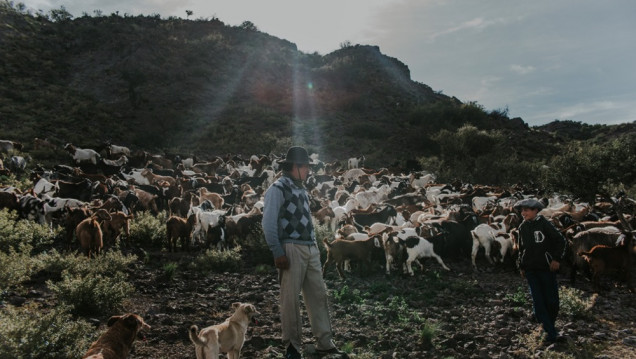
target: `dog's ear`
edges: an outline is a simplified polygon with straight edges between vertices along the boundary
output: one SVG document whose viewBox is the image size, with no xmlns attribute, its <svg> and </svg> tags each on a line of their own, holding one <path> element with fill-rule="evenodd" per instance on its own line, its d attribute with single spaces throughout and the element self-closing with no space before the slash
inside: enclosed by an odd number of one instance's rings
<svg viewBox="0 0 636 359">
<path fill-rule="evenodd" d="M 110 317 L 107 323 L 108 328 L 109 327 L 115 324 L 118 320 L 122 319 L 122 317 L 120 316 L 114 316 Z"/>
<path fill-rule="evenodd" d="M 250 304 L 246 305 L 245 304 L 244 311 L 248 314 L 257 312 L 254 306 L 255 305 Z"/>
<path fill-rule="evenodd" d="M 234 309 L 238 308 L 241 304 L 240 302 L 234 302 L 236 303 L 232 303 L 232 308 Z"/>
</svg>

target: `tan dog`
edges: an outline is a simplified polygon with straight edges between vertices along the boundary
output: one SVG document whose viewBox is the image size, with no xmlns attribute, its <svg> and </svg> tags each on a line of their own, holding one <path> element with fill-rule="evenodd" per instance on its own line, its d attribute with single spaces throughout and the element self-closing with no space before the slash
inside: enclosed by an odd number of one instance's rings
<svg viewBox="0 0 636 359">
<path fill-rule="evenodd" d="M 227 353 L 228 359 L 238 359 L 240 356 L 240 352 L 245 340 L 248 325 L 250 321 L 256 322 L 253 316 L 259 314 L 253 304 L 237 303 L 231 304 L 235 311 L 232 316 L 223 323 L 205 328 L 198 333 L 198 328 L 195 324 L 190 327 L 189 334 L 191 340 L 195 345 L 196 359 L 218 359 L 220 352 Z"/>
<path fill-rule="evenodd" d="M 103 334 L 94 342 L 86 353 L 82 358 L 85 359 L 123 359 L 127 358 L 131 349 L 133 343 L 136 337 L 142 329 L 151 329 L 138 314 L 129 313 L 121 316 L 113 316 L 107 321 L 108 330 Z"/>
</svg>

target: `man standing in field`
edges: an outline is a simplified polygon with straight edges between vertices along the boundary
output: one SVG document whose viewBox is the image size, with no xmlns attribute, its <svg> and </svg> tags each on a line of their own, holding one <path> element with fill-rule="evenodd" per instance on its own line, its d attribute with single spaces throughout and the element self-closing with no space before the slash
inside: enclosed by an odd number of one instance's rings
<svg viewBox="0 0 636 359">
<path fill-rule="evenodd" d="M 280 286 L 280 304 L 282 340 L 286 348 L 285 359 L 300 359 L 302 343 L 302 321 L 299 295 L 302 291 L 312 331 L 316 339 L 316 350 L 319 355 L 338 354 L 343 358 L 348 358 L 347 354 L 338 350 L 332 340 L 333 336 L 328 309 L 326 287 L 322 275 L 319 249 L 316 242 L 307 193 L 303 185 L 309 173 L 309 158 L 305 149 L 301 147 L 290 147 L 284 160 L 279 162 L 282 168 L 283 175 L 269 187 L 265 194 L 262 225 L 267 243 L 273 254 L 275 265 L 278 270 Z"/>
</svg>

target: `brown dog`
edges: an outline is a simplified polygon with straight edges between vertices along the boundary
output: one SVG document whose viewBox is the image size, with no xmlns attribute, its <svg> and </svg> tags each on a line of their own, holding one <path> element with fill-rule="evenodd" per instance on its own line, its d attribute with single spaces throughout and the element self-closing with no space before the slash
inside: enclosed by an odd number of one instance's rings
<svg viewBox="0 0 636 359">
<path fill-rule="evenodd" d="M 121 316 L 113 316 L 107 321 L 108 330 L 97 339 L 91 346 L 82 359 L 123 359 L 128 357 L 132 345 L 136 337 L 142 329 L 151 329 L 138 314 L 129 313 Z"/>
<path fill-rule="evenodd" d="M 240 356 L 240 352 L 245 340 L 245 336 L 249 322 L 254 320 L 253 315 L 260 314 L 252 304 L 238 303 L 231 304 L 235 311 L 232 316 L 223 323 L 205 328 L 198 333 L 198 328 L 195 324 L 190 327 L 189 334 L 191 340 L 195 345 L 196 359 L 218 359 L 220 352 L 227 353 L 228 359 L 238 359 Z"/>
</svg>

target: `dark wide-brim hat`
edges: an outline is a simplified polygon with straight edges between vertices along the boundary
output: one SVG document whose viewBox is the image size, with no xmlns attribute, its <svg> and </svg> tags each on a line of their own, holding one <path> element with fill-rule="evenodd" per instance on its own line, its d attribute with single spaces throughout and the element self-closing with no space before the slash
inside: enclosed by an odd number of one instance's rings
<svg viewBox="0 0 636 359">
<path fill-rule="evenodd" d="M 307 152 L 305 148 L 298 146 L 294 146 L 289 148 L 287 154 L 283 160 L 278 161 L 279 164 L 287 163 L 292 164 L 309 164 L 309 157 Z"/>
<path fill-rule="evenodd" d="M 544 207 L 544 205 L 536 199 L 528 198 L 529 199 L 525 199 L 518 201 L 514 204 L 514 208 L 528 208 L 542 210 Z"/>
</svg>

